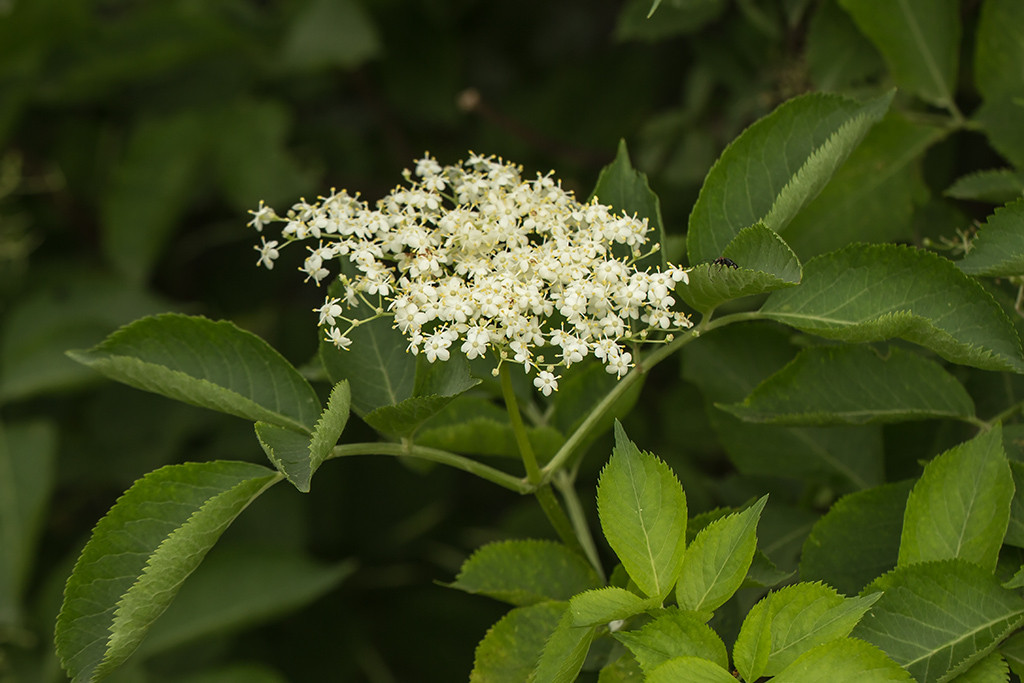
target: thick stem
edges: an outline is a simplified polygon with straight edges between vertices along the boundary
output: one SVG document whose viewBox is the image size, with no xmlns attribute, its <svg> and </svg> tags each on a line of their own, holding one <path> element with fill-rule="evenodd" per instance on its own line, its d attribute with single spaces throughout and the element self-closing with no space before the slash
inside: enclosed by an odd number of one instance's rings
<svg viewBox="0 0 1024 683">
<path fill-rule="evenodd" d="M 534 493 L 543 510 L 559 537 L 569 548 L 586 553 L 582 543 L 569 519 L 559 503 L 550 485 L 543 485 L 535 490 Z"/>
<path fill-rule="evenodd" d="M 468 472 L 517 493 L 523 494 L 532 493 L 535 487 L 522 479 L 464 456 L 437 449 L 409 444 L 410 445 L 388 442 L 368 442 L 347 444 L 335 446 L 329 458 L 347 457 L 358 455 L 373 455 L 408 456 L 442 464 Z"/>
<path fill-rule="evenodd" d="M 554 478 L 554 485 L 562 495 L 569 518 L 575 531 L 575 535 L 579 542 L 583 552 L 594 568 L 603 583 L 605 579 L 605 574 L 601 565 L 600 558 L 585 513 L 575 489 L 573 479 L 564 471 L 560 471 Z"/>
<path fill-rule="evenodd" d="M 524 425 L 516 397 L 512 386 L 510 372 L 507 363 L 499 363 L 499 375 L 504 402 L 507 410 L 528 481 L 535 485 L 541 483 L 541 473 Z"/>
</svg>

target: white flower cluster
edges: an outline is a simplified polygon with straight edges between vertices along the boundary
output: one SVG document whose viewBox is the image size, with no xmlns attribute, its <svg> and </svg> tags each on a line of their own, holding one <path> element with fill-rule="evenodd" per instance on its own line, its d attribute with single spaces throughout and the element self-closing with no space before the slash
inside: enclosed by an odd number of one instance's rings
<svg viewBox="0 0 1024 683">
<path fill-rule="evenodd" d="M 317 311 L 328 340 L 344 350 L 352 343 L 347 335 L 366 319 L 348 317 L 362 300 L 379 316 L 392 314 L 395 325 L 409 341 L 408 351 L 425 354 L 428 361 L 448 360 L 453 344 L 471 360 L 495 350 L 499 362 L 511 361 L 537 373 L 533 383 L 545 396 L 557 389 L 556 367 L 568 367 L 592 355 L 604 363 L 608 372 L 622 377 L 633 364 L 628 344 L 670 338 L 672 332 L 692 326 L 688 316 L 673 309 L 675 284 L 688 281 L 686 271 L 672 265 L 664 270 L 640 271 L 633 264 L 645 255 L 648 221 L 617 214 L 595 200 L 582 205 L 549 174 L 523 180 L 521 168 L 498 159 L 474 154 L 460 164 L 443 167 L 428 154 L 416 162 L 415 170 L 403 172 L 408 186 L 399 186 L 372 208 L 358 196 L 336 191 L 312 204 L 300 200 L 282 218 L 261 202 L 249 224 L 260 231 L 271 222 L 283 222 L 282 241 L 261 239 L 258 264 L 272 269 L 280 248 L 299 241 L 311 242 L 301 271 L 318 285 L 330 276 L 329 261 L 346 259 L 353 275 L 339 274 L 343 297 L 328 297 Z M 545 361 L 544 350 L 557 358 Z"/>
</svg>

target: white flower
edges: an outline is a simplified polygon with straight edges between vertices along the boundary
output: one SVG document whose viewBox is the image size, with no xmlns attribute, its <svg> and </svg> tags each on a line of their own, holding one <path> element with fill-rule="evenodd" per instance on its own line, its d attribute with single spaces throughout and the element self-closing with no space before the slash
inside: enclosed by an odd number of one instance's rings
<svg viewBox="0 0 1024 683">
<path fill-rule="evenodd" d="M 332 327 L 327 330 L 326 340 L 333 343 L 338 348 L 344 350 L 348 349 L 352 342 L 350 339 L 342 334 L 339 328 L 335 327 Z"/>
<path fill-rule="evenodd" d="M 446 361 L 450 358 L 449 349 L 452 341 L 446 336 L 444 332 L 436 332 L 424 340 L 423 350 L 429 363 L 433 363 L 437 360 Z"/>
<path fill-rule="evenodd" d="M 263 227 L 271 222 L 279 219 L 273 208 L 266 206 L 262 200 L 261 200 L 256 211 L 248 211 L 254 217 L 247 225 L 255 228 L 258 232 L 262 232 Z"/>
<path fill-rule="evenodd" d="M 261 244 L 253 247 L 261 254 L 257 262 L 257 266 L 261 265 L 265 267 L 269 270 L 273 269 L 274 265 L 274 260 L 279 257 L 279 252 L 276 248 L 279 241 L 273 240 L 268 242 L 265 238 L 261 238 Z"/>
<path fill-rule="evenodd" d="M 283 245 L 302 240 L 316 240 L 299 270 L 318 285 L 336 276 L 342 285 L 337 297 L 328 297 L 316 311 L 327 338 L 343 349 L 351 343 L 337 326 L 341 320 L 352 328 L 363 322 L 354 309 L 365 307 L 392 318 L 394 327 L 407 339 L 409 353 L 423 352 L 430 362 L 449 360 L 453 345 L 470 359 L 487 356 L 489 350 L 535 374 L 535 384 L 546 396 L 558 388 L 554 367 L 568 367 L 593 355 L 610 373 L 622 377 L 633 361 L 625 345 L 664 340 L 692 325 L 688 314 L 675 308 L 674 287 L 688 281 L 686 271 L 676 266 L 638 271 L 635 262 L 650 251 L 648 221 L 619 213 L 595 199 L 582 204 L 550 174 L 527 178 L 520 167 L 490 156 L 471 154 L 465 162 L 444 166 L 427 153 L 402 175 L 406 182 L 372 205 L 346 191 L 334 191 L 314 202 L 298 201 L 281 217 L 261 202 L 249 224 L 258 230 L 279 221 Z M 259 265 L 272 268 L 279 255 L 279 241 L 261 239 Z M 554 364 L 543 363 L 542 347 L 554 346 Z"/>
<path fill-rule="evenodd" d="M 549 396 L 552 392 L 557 390 L 558 386 L 557 380 L 562 376 L 555 376 L 552 372 L 546 370 L 538 372 L 533 382 L 534 386 L 545 396 Z"/>
<path fill-rule="evenodd" d="M 319 326 L 329 325 L 333 328 L 336 324 L 336 318 L 342 316 L 343 310 L 338 302 L 341 301 L 337 298 L 326 297 L 324 305 L 313 310 L 320 313 Z"/>
</svg>

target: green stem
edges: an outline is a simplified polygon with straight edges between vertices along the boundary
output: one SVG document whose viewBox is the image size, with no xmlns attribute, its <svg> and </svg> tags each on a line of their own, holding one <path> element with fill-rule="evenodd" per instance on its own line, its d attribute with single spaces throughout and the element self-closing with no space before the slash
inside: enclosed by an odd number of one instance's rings
<svg viewBox="0 0 1024 683">
<path fill-rule="evenodd" d="M 512 385 L 510 372 L 506 363 L 499 362 L 499 374 L 503 397 L 526 473 L 528 482 L 535 485 L 541 483 L 541 473 L 524 425 L 516 397 Z"/>
<path fill-rule="evenodd" d="M 605 575 L 591 531 L 585 513 L 575 489 L 573 478 L 564 471 L 560 471 L 554 478 L 554 485 L 562 495 L 569 518 L 575 531 L 575 535 L 583 551 L 603 583 L 605 579 Z"/>
<path fill-rule="evenodd" d="M 1024 402 L 1017 402 L 991 418 L 985 421 L 981 421 L 979 426 L 983 429 L 987 430 L 997 423 L 1000 423 L 1011 417 L 1024 409 Z"/>
<path fill-rule="evenodd" d="M 659 363 L 701 335 L 713 329 L 737 322 L 763 318 L 758 312 L 745 312 L 724 316 L 714 320 L 705 320 L 672 341 L 652 351 L 637 362 L 636 366 L 601 400 L 545 466 L 541 469 L 542 481 L 548 483 L 555 472 L 563 468 L 576 453 L 593 429 L 605 418 L 615 404 L 641 377 L 652 369 Z"/>
<path fill-rule="evenodd" d="M 573 525 L 559 503 L 550 485 L 543 485 L 536 489 L 534 493 L 543 510 L 562 542 L 572 549 L 585 552 L 582 544 Z"/>
<path fill-rule="evenodd" d="M 517 493 L 523 494 L 532 493 L 535 487 L 522 479 L 464 456 L 441 450 L 422 446 L 385 442 L 368 442 L 364 443 L 354 443 L 335 446 L 329 458 L 346 457 L 360 455 L 408 456 L 442 464 L 470 473 Z"/>
</svg>

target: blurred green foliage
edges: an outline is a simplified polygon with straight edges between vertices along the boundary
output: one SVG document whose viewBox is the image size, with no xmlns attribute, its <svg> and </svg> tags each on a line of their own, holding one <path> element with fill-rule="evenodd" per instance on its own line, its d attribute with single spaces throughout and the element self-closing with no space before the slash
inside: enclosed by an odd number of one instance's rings
<svg viewBox="0 0 1024 683">
<path fill-rule="evenodd" d="M 174 310 L 230 319 L 262 336 L 298 365 L 315 353 L 314 296 L 292 273 L 257 273 L 246 211 L 263 199 L 275 206 L 343 186 L 373 199 L 390 189 L 403 169 L 426 149 L 447 164 L 471 150 L 505 156 L 536 172 L 551 168 L 584 198 L 623 137 L 661 199 L 670 258 L 681 259 L 683 226 L 704 176 L 724 147 L 746 126 L 788 98 L 813 88 L 857 94 L 885 69 L 880 55 L 833 0 L 666 0 L 649 22 L 650 0 L 495 3 L 446 0 L 0 0 L 0 400 L 8 450 L 21 449 L 38 467 L 23 474 L 42 489 L 26 510 L 38 517 L 38 533 L 3 549 L 19 568 L 0 577 L 0 681 L 61 681 L 50 640 L 63 582 L 91 527 L 132 481 L 162 464 L 220 458 L 263 460 L 248 424 L 112 384 L 62 355 L 66 349 L 91 347 L 117 326 L 149 313 Z M 188 638 L 171 633 L 111 681 L 460 680 L 471 669 L 474 645 L 504 608 L 430 583 L 451 578 L 469 551 L 491 538 L 550 535 L 536 505 L 457 472 L 368 459 L 348 459 L 323 469 L 308 497 L 280 487 L 260 499 L 223 538 L 225 564 L 199 570 L 232 573 L 256 555 L 277 555 L 320 587 L 265 606 L 254 598 L 277 589 L 257 577 L 233 599 L 254 607 Z M 741 503 L 758 491 L 774 493 L 762 525 L 762 549 L 789 570 L 828 490 L 773 478 L 738 477 L 722 456 L 695 388 L 665 369 L 644 390 L 649 411 L 636 411 L 630 432 L 646 434 L 644 447 L 662 453 L 684 480 L 692 512 Z M 966 172 L 995 165 L 992 151 L 965 133 L 932 149 L 924 181 L 940 190 Z M 916 225 L 963 226 L 968 217 L 938 199 L 915 207 Z M 0 470 L 0 504 L 4 492 L 17 477 Z M 350 577 L 337 569 L 348 558 L 359 558 Z M 959 436 L 939 432 L 928 437 L 947 443 Z"/>
</svg>

